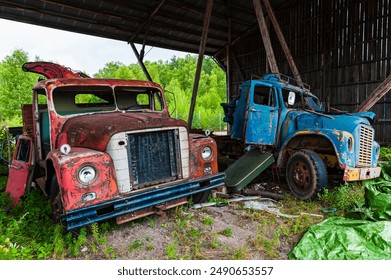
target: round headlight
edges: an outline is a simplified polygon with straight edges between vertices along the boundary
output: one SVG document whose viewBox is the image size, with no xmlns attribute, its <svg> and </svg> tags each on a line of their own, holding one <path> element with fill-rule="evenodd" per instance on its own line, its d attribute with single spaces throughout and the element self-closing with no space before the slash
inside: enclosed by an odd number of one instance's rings
<svg viewBox="0 0 391 280">
<path fill-rule="evenodd" d="M 81 183 L 88 184 L 94 181 L 96 176 L 96 172 L 95 168 L 89 165 L 86 165 L 79 170 L 78 175 L 79 180 Z"/>
<path fill-rule="evenodd" d="M 209 160 L 212 156 L 212 149 L 208 146 L 207 146 L 203 148 L 202 151 L 202 158 L 205 160 Z"/>
</svg>

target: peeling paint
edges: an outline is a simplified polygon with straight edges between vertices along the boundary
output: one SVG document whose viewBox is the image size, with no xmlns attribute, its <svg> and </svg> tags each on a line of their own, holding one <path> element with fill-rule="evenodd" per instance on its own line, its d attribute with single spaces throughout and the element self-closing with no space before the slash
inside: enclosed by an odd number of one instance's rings
<svg viewBox="0 0 391 280">
<path fill-rule="evenodd" d="M 244 82 L 241 86 L 240 96 L 228 104 L 224 105 L 226 115 L 224 120 L 229 120 L 232 125 L 232 138 L 241 140 L 249 149 L 257 149 L 274 153 L 277 168 L 284 168 L 290 156 L 300 149 L 308 149 L 320 154 L 327 166 L 343 170 L 354 169 L 361 174 L 357 176 L 362 180 L 377 176 L 376 172 L 369 171 L 367 175 L 368 168 L 377 168 L 379 145 L 374 140 L 374 130 L 366 116 L 358 113 L 330 113 L 321 108 L 317 98 L 308 89 L 300 88 L 287 82 L 282 78 L 269 74 L 261 78 Z M 344 179 L 349 180 L 354 177 L 354 173 L 346 173 Z M 288 105 L 288 98 L 294 93 L 294 100 Z M 372 112 L 370 115 L 372 120 L 376 116 Z"/>
<path fill-rule="evenodd" d="M 185 203 L 187 196 L 195 194 L 223 185 L 224 174 L 218 173 L 216 144 L 212 138 L 199 135 L 189 135 L 187 123 L 182 120 L 170 118 L 163 90 L 158 84 L 146 81 L 135 81 L 111 79 L 96 79 L 88 78 L 83 74 L 52 63 L 39 62 L 24 65 L 27 71 L 44 74 L 49 80 L 41 80 L 34 86 L 33 101 L 38 102 L 37 93 L 45 92 L 47 99 L 47 105 L 35 105 L 25 109 L 27 115 L 34 117 L 28 122 L 33 129 L 32 137 L 37 148 L 35 156 L 41 169 L 45 174 L 46 184 L 39 184 L 46 193 L 50 193 L 50 186 L 53 175 L 57 177 L 62 201 L 55 201 L 63 204 L 63 213 L 56 213 L 57 218 L 61 216 L 67 222 L 68 230 L 94 222 L 126 214 L 137 217 L 146 213 L 153 208 L 154 212 L 163 215 L 166 208 Z M 85 87 L 92 88 L 102 87 L 113 91 L 113 95 L 125 88 L 121 94 L 128 94 L 129 89 L 136 93 L 145 92 L 152 99 L 158 97 L 162 100 L 161 109 L 157 110 L 153 104 L 147 110 L 135 110 L 125 109 L 116 103 L 113 109 L 103 111 L 95 110 L 89 103 L 85 111 L 85 104 L 78 106 L 75 101 L 78 90 L 85 91 Z M 146 181 L 139 185 L 131 171 L 143 160 L 154 167 L 145 174 L 145 168 L 137 168 L 146 175 Z M 121 151 L 127 157 L 112 157 L 113 151 L 108 148 L 110 141 L 119 135 L 122 137 Z M 164 169 L 164 164 L 171 164 L 170 179 L 153 177 L 158 168 Z M 201 159 L 204 147 L 209 147 L 213 153 L 209 158 Z M 122 167 L 121 182 L 128 185 L 119 189 L 117 175 Z M 138 137 L 140 146 L 130 148 L 132 137 Z M 70 145 L 70 151 L 61 152 L 60 147 L 65 144 Z M 126 100 L 136 102 L 136 95 L 132 95 Z M 169 149 L 164 149 L 165 145 L 171 145 Z M 57 92 L 61 98 L 52 95 Z M 54 97 L 60 102 L 54 104 Z M 143 140 L 149 140 L 147 147 Z M 120 98 L 116 94 L 115 103 Z M 164 159 L 160 166 L 159 159 Z M 103 96 L 96 94 L 97 99 Z M 146 138 L 147 133 L 152 136 Z M 79 110 L 74 111 L 72 106 Z"/>
</svg>

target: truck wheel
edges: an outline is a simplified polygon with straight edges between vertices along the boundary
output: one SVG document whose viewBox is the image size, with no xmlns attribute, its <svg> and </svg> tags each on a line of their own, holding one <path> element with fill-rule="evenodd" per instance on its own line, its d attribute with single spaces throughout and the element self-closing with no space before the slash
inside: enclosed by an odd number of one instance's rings
<svg viewBox="0 0 391 280">
<path fill-rule="evenodd" d="M 50 196 L 51 200 L 52 216 L 55 223 L 56 223 L 60 222 L 60 218 L 62 213 L 63 213 L 63 207 L 61 199 L 61 194 L 59 188 L 58 181 L 56 175 L 54 175 L 52 179 Z"/>
<path fill-rule="evenodd" d="M 195 204 L 202 203 L 207 201 L 210 194 L 211 194 L 211 190 L 209 190 L 195 194 L 191 196 L 192 202 Z"/>
<path fill-rule="evenodd" d="M 286 175 L 288 185 L 292 193 L 299 198 L 306 200 L 316 198 L 318 192 L 322 191 L 327 185 L 327 171 L 326 167 L 324 163 L 317 153 L 310 150 L 304 149 L 296 152 L 290 157 L 287 164 Z"/>
</svg>

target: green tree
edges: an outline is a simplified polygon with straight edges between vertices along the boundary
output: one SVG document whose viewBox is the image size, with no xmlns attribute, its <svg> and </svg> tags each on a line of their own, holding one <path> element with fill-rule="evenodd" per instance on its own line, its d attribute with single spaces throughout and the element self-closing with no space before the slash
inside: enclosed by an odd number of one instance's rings
<svg viewBox="0 0 391 280">
<path fill-rule="evenodd" d="M 21 108 L 22 104 L 31 104 L 32 98 L 31 90 L 39 75 L 24 72 L 22 69 L 22 65 L 29 60 L 28 53 L 17 48 L 11 55 L 5 57 L 5 58 L 0 64 L 0 113 L 5 122 L 14 125 L 21 125 Z"/>
<path fill-rule="evenodd" d="M 93 76 L 93 77 L 98 78 L 115 78 L 116 74 L 116 71 L 122 66 L 124 66 L 124 64 L 120 62 L 109 62 L 105 64 L 105 66 L 96 73 Z"/>
</svg>

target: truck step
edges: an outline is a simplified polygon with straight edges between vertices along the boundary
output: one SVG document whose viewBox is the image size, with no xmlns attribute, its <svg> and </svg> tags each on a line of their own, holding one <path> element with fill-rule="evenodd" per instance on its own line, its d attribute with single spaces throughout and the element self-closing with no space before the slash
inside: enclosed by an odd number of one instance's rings
<svg viewBox="0 0 391 280">
<path fill-rule="evenodd" d="M 241 190 L 260 174 L 269 166 L 274 163 L 274 158 L 272 154 L 268 152 L 264 152 L 257 150 L 251 150 L 230 166 L 225 172 L 226 176 L 225 183 L 228 188 L 229 192 L 237 192 Z"/>
</svg>

